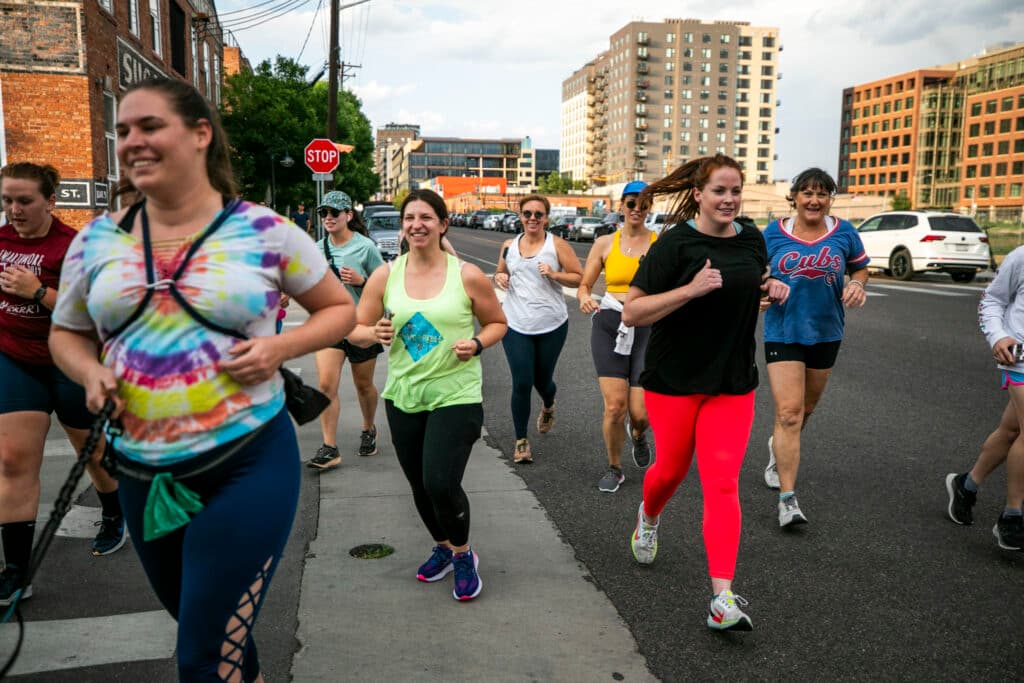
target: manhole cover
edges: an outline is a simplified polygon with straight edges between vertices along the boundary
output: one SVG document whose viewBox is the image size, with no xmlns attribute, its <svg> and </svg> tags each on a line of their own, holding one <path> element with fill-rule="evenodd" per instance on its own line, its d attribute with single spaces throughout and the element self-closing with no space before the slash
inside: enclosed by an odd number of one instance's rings
<svg viewBox="0 0 1024 683">
<path fill-rule="evenodd" d="M 394 553 L 394 548 L 385 544 L 363 544 L 350 549 L 349 554 L 358 559 L 378 559 L 389 556 Z"/>
</svg>

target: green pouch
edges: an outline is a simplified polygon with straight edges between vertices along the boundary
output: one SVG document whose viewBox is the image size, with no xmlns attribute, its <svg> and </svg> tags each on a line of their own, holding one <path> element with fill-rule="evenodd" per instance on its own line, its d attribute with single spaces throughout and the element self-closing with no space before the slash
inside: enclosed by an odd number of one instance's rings
<svg viewBox="0 0 1024 683">
<path fill-rule="evenodd" d="M 160 538 L 190 523 L 191 517 L 203 509 L 199 495 L 184 485 L 175 481 L 170 473 L 164 472 L 155 475 L 151 483 L 144 510 L 143 541 L 150 541 Z"/>
</svg>

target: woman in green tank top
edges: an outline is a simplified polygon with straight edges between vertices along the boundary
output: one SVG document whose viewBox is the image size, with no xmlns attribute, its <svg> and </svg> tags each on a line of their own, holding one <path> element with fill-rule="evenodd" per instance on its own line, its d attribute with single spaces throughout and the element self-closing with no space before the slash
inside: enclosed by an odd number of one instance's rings
<svg viewBox="0 0 1024 683">
<path fill-rule="evenodd" d="M 419 581 L 435 582 L 455 572 L 453 595 L 457 600 L 471 600 L 481 593 L 482 584 L 477 569 L 480 560 L 469 546 L 470 503 L 460 484 L 473 445 L 479 437 L 483 421 L 480 352 L 500 341 L 507 329 L 505 317 L 489 280 L 477 266 L 463 263 L 443 250 L 441 241 L 448 228 L 447 209 L 440 196 L 429 190 L 414 190 L 402 201 L 402 227 L 411 248 L 408 253 L 374 271 L 363 290 L 358 309 L 358 325 L 348 340 L 363 347 L 378 342 L 388 347 L 388 376 L 383 396 L 395 453 L 412 490 L 416 507 L 435 544 L 431 556 L 417 571 Z M 480 332 L 474 335 L 474 320 L 480 323 Z"/>
</svg>

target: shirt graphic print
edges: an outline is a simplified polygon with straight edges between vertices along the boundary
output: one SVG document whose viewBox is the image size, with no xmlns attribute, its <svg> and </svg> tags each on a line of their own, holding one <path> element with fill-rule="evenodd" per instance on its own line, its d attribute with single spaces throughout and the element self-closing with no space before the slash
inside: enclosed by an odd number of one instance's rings
<svg viewBox="0 0 1024 683">
<path fill-rule="evenodd" d="M 418 311 L 402 327 L 399 333 L 408 352 L 414 361 L 418 361 L 443 342 L 444 338 L 432 323 Z"/>
</svg>

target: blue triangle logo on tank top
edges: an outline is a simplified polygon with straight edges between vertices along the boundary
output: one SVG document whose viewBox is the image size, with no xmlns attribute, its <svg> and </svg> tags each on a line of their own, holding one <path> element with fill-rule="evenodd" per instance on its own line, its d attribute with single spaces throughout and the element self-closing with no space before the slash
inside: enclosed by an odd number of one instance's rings
<svg viewBox="0 0 1024 683">
<path fill-rule="evenodd" d="M 407 350 L 414 362 L 417 362 L 444 341 L 443 337 L 433 324 L 425 317 L 421 313 L 417 312 L 403 325 L 399 333 Z"/>
</svg>

